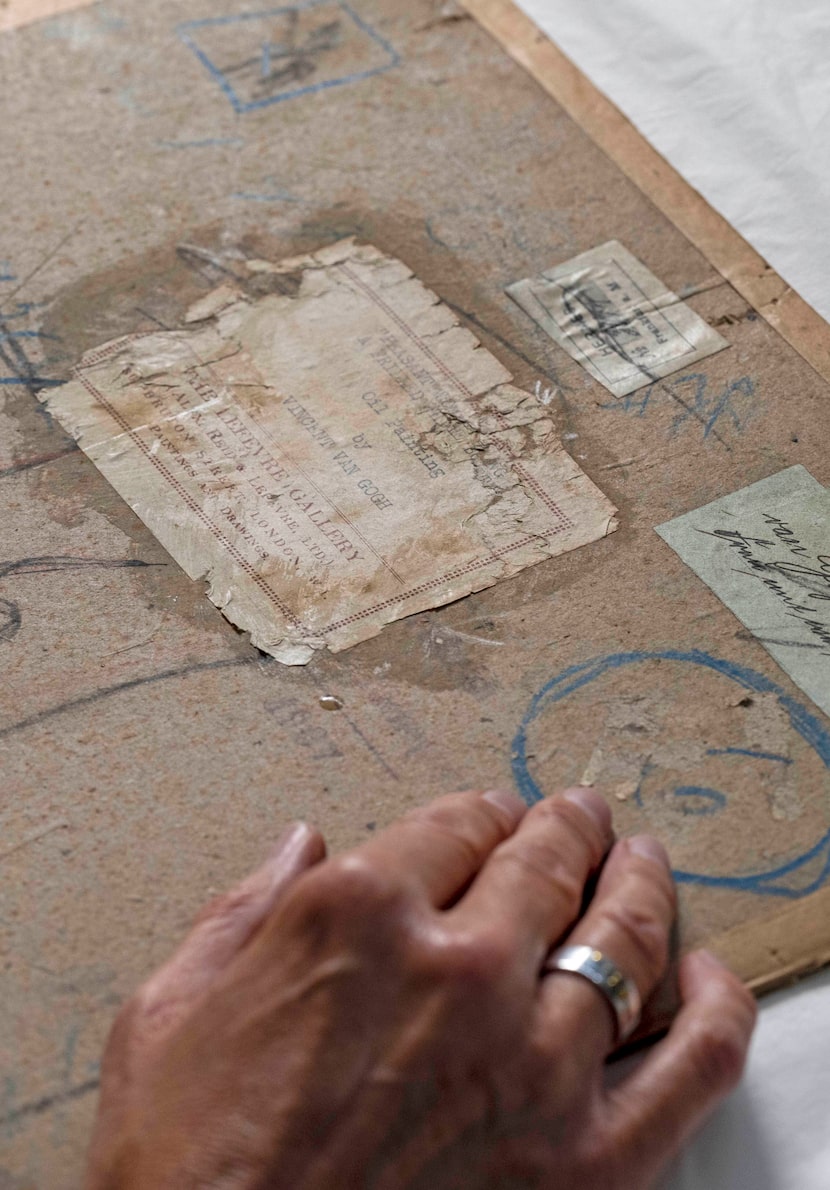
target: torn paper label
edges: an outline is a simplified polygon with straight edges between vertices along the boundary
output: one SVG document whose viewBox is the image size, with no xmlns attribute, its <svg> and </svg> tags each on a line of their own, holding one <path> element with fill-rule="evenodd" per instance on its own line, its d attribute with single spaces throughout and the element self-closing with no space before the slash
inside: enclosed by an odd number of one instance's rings
<svg viewBox="0 0 830 1190">
<path fill-rule="evenodd" d="M 743 623 L 804 692 L 826 713 L 830 715 L 830 493 L 801 466 L 795 466 L 658 527 L 657 532 Z"/>
<path fill-rule="evenodd" d="M 728 347 L 728 343 L 618 242 L 611 241 L 537 276 L 509 285 L 506 291 L 553 339 L 614 395 L 623 396 Z"/>
<path fill-rule="evenodd" d="M 192 578 L 207 577 L 211 600 L 262 649 L 286 663 L 305 663 L 318 647 L 339 651 L 376 634 L 388 622 L 462 597 L 545 559 L 595 540 L 616 528 L 613 507 L 562 448 L 546 411 L 534 397 L 510 385 L 511 375 L 401 262 L 347 240 L 314 254 L 277 265 L 250 261 L 251 271 L 268 271 L 281 291 L 253 301 L 225 287 L 190 310 L 187 329 L 124 337 L 86 354 L 72 383 L 41 395 L 48 408 Z"/>
</svg>

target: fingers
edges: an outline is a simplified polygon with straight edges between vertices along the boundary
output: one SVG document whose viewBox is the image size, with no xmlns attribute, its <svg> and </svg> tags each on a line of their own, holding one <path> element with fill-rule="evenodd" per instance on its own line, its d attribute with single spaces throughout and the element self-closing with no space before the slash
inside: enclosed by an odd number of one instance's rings
<svg viewBox="0 0 830 1190">
<path fill-rule="evenodd" d="M 704 950 L 687 955 L 680 964 L 680 988 L 683 1005 L 666 1038 L 657 1044 L 634 1074 L 608 1094 L 610 1144 L 619 1153 L 620 1166 L 639 1169 L 643 1184 L 649 1183 L 719 1103 L 735 1087 L 743 1072 L 757 1015 L 754 999 L 738 978 Z"/>
<path fill-rule="evenodd" d="M 437 908 L 445 906 L 467 885 L 493 850 L 514 831 L 528 808 L 514 793 L 498 791 L 471 791 L 444 796 L 412 811 L 351 854 L 379 874 L 413 886 Z"/>
<path fill-rule="evenodd" d="M 156 1016 L 159 1027 L 168 1025 L 183 1006 L 209 987 L 217 975 L 246 944 L 270 913 L 283 893 L 298 876 L 324 858 L 325 844 L 319 832 L 304 823 L 297 823 L 282 835 L 265 863 L 231 890 L 215 900 L 201 912 L 189 934 L 172 957 L 141 989 L 141 1000 L 147 1016 Z"/>
<path fill-rule="evenodd" d="M 534 976 L 547 949 L 578 919 L 587 881 L 600 865 L 612 840 L 611 813 L 603 798 L 590 789 L 578 787 L 538 803 L 527 814 L 513 835 L 491 853 L 469 891 L 451 914 L 462 928 L 478 929 L 488 926 L 515 940 L 516 955 Z"/>
<path fill-rule="evenodd" d="M 607 860 L 590 907 L 565 941 L 569 944 L 589 945 L 602 952 L 635 984 L 642 1000 L 647 1000 L 664 973 L 667 964 L 670 933 L 676 910 L 676 895 L 666 852 L 658 841 L 647 836 L 638 836 L 616 843 Z M 611 1005 L 606 1003 L 602 993 L 581 976 L 554 972 L 543 977 L 541 1009 L 552 1032 L 579 1035 L 586 1062 L 596 1064 L 613 1048 L 616 1036 L 616 1023 Z"/>
</svg>

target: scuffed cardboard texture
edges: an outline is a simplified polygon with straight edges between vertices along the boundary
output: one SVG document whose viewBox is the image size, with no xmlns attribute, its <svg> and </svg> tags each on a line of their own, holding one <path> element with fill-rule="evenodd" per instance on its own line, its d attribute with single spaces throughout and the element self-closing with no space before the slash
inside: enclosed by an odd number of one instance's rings
<svg viewBox="0 0 830 1190">
<path fill-rule="evenodd" d="M 115 2 L 65 20 L 84 20 L 83 35 L 46 36 L 36 24 L 1 42 L 7 105 L 0 243 L 16 257 L 0 266 L 3 329 L 44 336 L 1 341 L 3 378 L 0 436 L 3 835 L 2 987 L 3 1173 L 12 1186 L 76 1187 L 95 1099 L 98 1057 L 117 1003 L 169 952 L 202 902 L 249 869 L 288 819 L 317 820 L 335 848 L 357 843 L 414 803 L 453 787 L 512 785 L 545 793 L 593 768 L 609 782 L 619 832 L 655 829 L 691 878 L 681 886 L 684 942 L 713 941 L 760 985 L 818 962 L 827 951 L 826 888 L 804 899 L 787 879 L 763 876 L 818 848 L 798 879 L 822 880 L 828 785 L 826 765 L 777 699 L 759 698 L 727 672 L 689 659 L 694 652 L 763 675 L 799 706 L 807 701 L 752 636 L 654 533 L 654 526 L 798 462 L 827 485 L 828 387 L 542 90 L 471 20 L 437 20 L 439 6 L 364 0 L 360 15 L 396 49 L 399 65 L 375 75 L 241 114 L 173 29 L 168 5 Z M 45 418 L 36 397 L 45 380 L 64 381 L 85 350 L 122 334 L 181 327 L 186 309 L 225 280 L 257 297 L 274 285 L 269 274 L 249 274 L 244 262 L 306 253 L 350 234 L 404 261 L 547 409 L 574 460 L 620 510 L 620 530 L 586 549 L 537 565 L 478 594 L 390 625 L 376 638 L 292 672 L 260 656 L 209 603 L 59 427 Z M 616 238 L 731 343 L 729 349 L 654 387 L 617 399 L 593 381 L 503 294 L 506 284 Z M 696 785 L 696 747 L 772 739 L 791 761 L 783 802 L 768 769 L 739 765 L 716 776 L 729 798 L 723 816 L 684 814 L 678 785 Z M 628 764 L 657 749 L 660 761 L 637 798 Z M 218 0 L 185 0 L 175 20 L 228 15 Z M 790 789 L 805 809 L 799 818 L 777 819 L 792 804 Z M 699 878 L 740 878 L 742 885 L 705 884 Z M 324 695 L 338 696 L 342 710 L 324 710 Z"/>
</svg>

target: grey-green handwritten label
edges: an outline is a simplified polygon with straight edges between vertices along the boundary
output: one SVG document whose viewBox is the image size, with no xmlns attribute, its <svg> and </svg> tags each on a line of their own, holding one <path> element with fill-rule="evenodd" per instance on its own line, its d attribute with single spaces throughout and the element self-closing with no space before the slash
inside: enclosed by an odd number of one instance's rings
<svg viewBox="0 0 830 1190">
<path fill-rule="evenodd" d="M 796 683 L 825 713 L 830 714 L 830 493 L 801 466 L 795 466 L 657 527 L 656 531 L 752 633 Z"/>
</svg>

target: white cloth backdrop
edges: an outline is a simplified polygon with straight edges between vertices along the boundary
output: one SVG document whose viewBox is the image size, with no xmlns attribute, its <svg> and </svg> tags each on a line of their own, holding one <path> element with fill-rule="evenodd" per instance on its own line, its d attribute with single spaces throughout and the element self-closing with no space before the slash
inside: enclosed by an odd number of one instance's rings
<svg viewBox="0 0 830 1190">
<path fill-rule="evenodd" d="M 797 292 L 830 321 L 830 0 L 518 0 L 519 4 L 721 214 L 727 218 Z M 830 974 L 822 974 L 765 1001 L 745 1083 L 672 1170 L 662 1190 L 826 1190 L 830 1187 Z"/>
<path fill-rule="evenodd" d="M 824 318 L 830 320 L 830 4 L 827 0 L 518 0 L 519 4 L 638 127 L 652 143 Z"/>
<path fill-rule="evenodd" d="M 764 998 L 744 1083 L 671 1169 L 659 1190 L 829 1190 L 830 1176 L 830 972 L 803 981 L 795 988 Z"/>
</svg>

